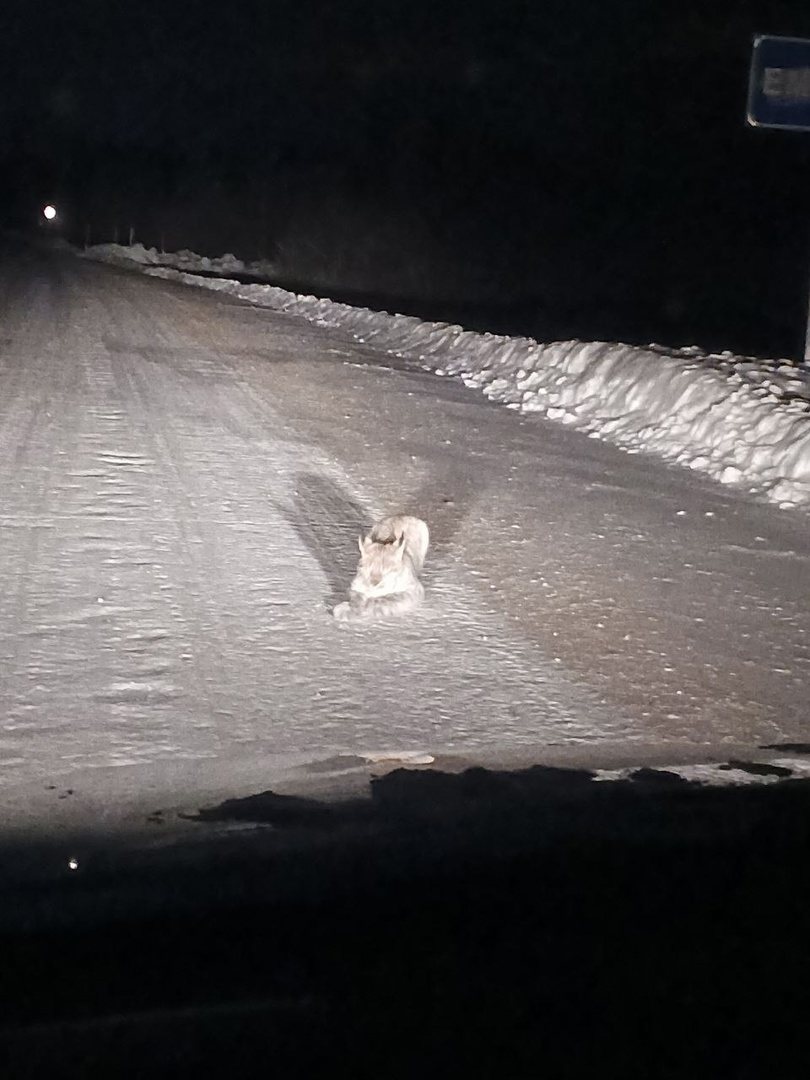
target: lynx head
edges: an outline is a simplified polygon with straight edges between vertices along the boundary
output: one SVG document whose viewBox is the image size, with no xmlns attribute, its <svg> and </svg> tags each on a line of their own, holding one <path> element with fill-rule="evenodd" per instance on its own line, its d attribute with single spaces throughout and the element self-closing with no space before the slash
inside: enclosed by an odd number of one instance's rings
<svg viewBox="0 0 810 1080">
<path fill-rule="evenodd" d="M 363 590 L 367 595 L 382 594 L 392 591 L 392 587 L 403 568 L 403 557 L 405 549 L 405 534 L 395 535 L 389 530 L 375 528 L 368 537 L 359 537 L 358 542 L 361 557 L 358 569 L 356 582 L 362 584 Z"/>
</svg>

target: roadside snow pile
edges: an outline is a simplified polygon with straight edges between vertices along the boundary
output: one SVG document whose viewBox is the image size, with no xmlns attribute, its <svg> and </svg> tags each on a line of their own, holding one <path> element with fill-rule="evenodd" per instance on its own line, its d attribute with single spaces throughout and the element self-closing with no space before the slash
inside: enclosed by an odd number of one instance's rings
<svg viewBox="0 0 810 1080">
<path fill-rule="evenodd" d="M 810 504 L 810 367 L 788 361 L 771 361 L 720 354 L 705 354 L 695 347 L 671 351 L 655 345 L 644 348 L 614 343 L 570 341 L 542 344 L 532 339 L 472 332 L 455 325 L 425 322 L 415 317 L 371 311 L 311 296 L 299 295 L 274 286 L 200 277 L 155 264 L 154 250 L 106 245 L 88 250 L 87 256 L 233 295 L 254 304 L 298 315 L 323 326 L 342 328 L 359 341 L 412 361 L 438 374 L 456 376 L 498 402 L 520 411 L 538 413 L 633 453 L 646 452 L 763 495 L 784 508 Z M 183 254 L 157 257 L 176 265 Z M 212 267 L 221 260 L 205 260 Z"/>
<path fill-rule="evenodd" d="M 163 266 L 192 273 L 202 271 L 220 274 L 235 273 L 260 276 L 271 276 L 277 272 L 277 268 L 274 264 L 264 261 L 246 263 L 229 253 L 213 258 L 184 249 L 177 252 L 160 252 L 155 248 L 146 248 L 138 242 L 130 247 L 112 243 L 93 246 L 85 253 L 89 258 L 131 268 L 133 262 L 145 266 Z"/>
<path fill-rule="evenodd" d="M 131 267 L 133 263 L 144 265 L 153 264 L 159 264 L 161 257 L 154 248 L 148 249 L 139 243 L 131 246 L 125 246 L 114 243 L 106 243 L 93 246 L 85 250 L 84 254 L 88 257 L 98 261 Z"/>
</svg>

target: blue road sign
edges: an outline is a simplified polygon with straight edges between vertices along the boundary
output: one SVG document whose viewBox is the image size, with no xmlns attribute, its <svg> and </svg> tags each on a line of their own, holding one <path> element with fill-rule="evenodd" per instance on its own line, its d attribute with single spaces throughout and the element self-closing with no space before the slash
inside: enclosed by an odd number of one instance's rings
<svg viewBox="0 0 810 1080">
<path fill-rule="evenodd" d="M 761 35 L 754 38 L 749 84 L 747 122 L 753 126 L 810 131 L 810 39 L 802 39 Z"/>
</svg>

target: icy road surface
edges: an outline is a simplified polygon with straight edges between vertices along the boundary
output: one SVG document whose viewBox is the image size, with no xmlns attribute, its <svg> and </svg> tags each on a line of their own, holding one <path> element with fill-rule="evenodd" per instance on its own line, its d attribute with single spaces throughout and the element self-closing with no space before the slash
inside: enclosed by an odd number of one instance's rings
<svg viewBox="0 0 810 1080">
<path fill-rule="evenodd" d="M 130 793 L 147 789 L 154 805 L 181 805 L 186 795 L 266 788 L 274 774 L 337 756 L 410 752 L 488 761 L 623 762 L 700 760 L 765 743 L 806 741 L 810 648 L 810 544 L 805 513 L 777 510 L 670 467 L 626 454 L 548 421 L 500 409 L 459 384 L 404 367 L 339 333 L 213 294 L 53 254 L 5 254 L 0 273 L 0 528 L 0 807 L 7 821 L 33 803 L 98 783 Z M 328 613 L 352 578 L 358 533 L 376 514 L 402 510 L 427 519 L 434 538 L 425 573 L 427 603 L 416 616 L 366 628 L 337 625 Z"/>
</svg>

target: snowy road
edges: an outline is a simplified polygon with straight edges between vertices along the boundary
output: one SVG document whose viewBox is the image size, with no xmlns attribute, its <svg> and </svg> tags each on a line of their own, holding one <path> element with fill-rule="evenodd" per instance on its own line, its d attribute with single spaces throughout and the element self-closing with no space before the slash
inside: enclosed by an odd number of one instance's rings
<svg viewBox="0 0 810 1080">
<path fill-rule="evenodd" d="M 0 272 L 0 807 L 7 822 L 97 815 L 113 794 L 124 805 L 181 806 L 202 796 L 255 790 L 339 756 L 411 752 L 469 760 L 622 763 L 710 759 L 771 743 L 807 741 L 806 700 L 810 662 L 810 544 L 805 513 L 779 511 L 677 469 L 622 452 L 539 418 L 518 416 L 449 381 L 403 367 L 336 332 L 211 294 L 54 254 L 5 252 Z M 425 576 L 427 604 L 413 619 L 362 629 L 335 624 L 328 613 L 352 577 L 357 532 L 378 513 L 400 510 L 426 517 L 434 536 Z"/>
</svg>

